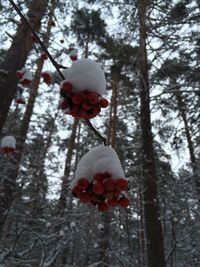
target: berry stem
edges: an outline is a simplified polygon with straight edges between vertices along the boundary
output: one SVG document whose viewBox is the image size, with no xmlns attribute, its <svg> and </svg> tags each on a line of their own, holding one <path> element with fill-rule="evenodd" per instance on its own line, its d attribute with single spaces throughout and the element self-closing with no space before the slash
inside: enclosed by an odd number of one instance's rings
<svg viewBox="0 0 200 267">
<path fill-rule="evenodd" d="M 102 140 L 105 146 L 108 146 L 107 139 L 100 134 L 94 127 L 90 121 L 91 120 L 85 119 L 85 121 L 89 128 L 91 128 L 96 135 Z"/>
</svg>

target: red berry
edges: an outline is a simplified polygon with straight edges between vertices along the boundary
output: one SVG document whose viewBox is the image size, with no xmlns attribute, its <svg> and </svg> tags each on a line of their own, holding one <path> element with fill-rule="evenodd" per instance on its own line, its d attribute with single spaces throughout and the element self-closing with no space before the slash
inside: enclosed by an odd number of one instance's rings
<svg viewBox="0 0 200 267">
<path fill-rule="evenodd" d="M 70 58 L 72 61 L 76 61 L 77 60 L 77 56 L 70 56 Z"/>
<path fill-rule="evenodd" d="M 73 116 L 73 117 L 80 118 L 81 109 L 80 105 L 77 105 L 73 104 L 69 113 L 69 114 Z"/>
<path fill-rule="evenodd" d="M 16 100 L 16 103 L 19 104 L 25 104 L 25 101 L 22 99 L 20 98 Z"/>
<path fill-rule="evenodd" d="M 45 72 L 44 71 L 41 75 L 41 76 L 43 79 L 43 80 L 46 84 L 50 84 L 51 80 L 51 75 L 49 73 Z"/>
<path fill-rule="evenodd" d="M 31 34 L 31 38 L 32 42 L 37 43 L 39 42 L 37 37 L 35 35 Z"/>
<path fill-rule="evenodd" d="M 92 191 L 91 196 L 92 197 L 91 201 L 96 202 L 98 202 L 98 196 L 94 193 Z"/>
<path fill-rule="evenodd" d="M 119 199 L 118 202 L 118 203 L 121 207 L 126 208 L 129 206 L 129 199 L 125 197 L 123 197 Z"/>
<path fill-rule="evenodd" d="M 20 84 L 25 85 L 30 85 L 32 82 L 32 80 L 27 79 L 23 79 L 19 81 Z"/>
<path fill-rule="evenodd" d="M 22 79 L 24 74 L 24 72 L 20 70 L 16 71 L 16 74 L 17 78 Z"/>
<path fill-rule="evenodd" d="M 86 190 L 88 188 L 89 184 L 88 180 L 85 178 L 80 178 L 77 183 L 78 188 L 81 190 Z"/>
<path fill-rule="evenodd" d="M 77 105 L 81 104 L 82 101 L 81 96 L 81 95 L 77 93 L 73 95 L 72 98 L 72 102 Z"/>
<path fill-rule="evenodd" d="M 44 52 L 43 51 L 40 57 L 44 60 L 48 59 L 48 57 L 46 53 Z"/>
<path fill-rule="evenodd" d="M 2 148 L 3 152 L 8 154 L 9 153 L 14 153 L 15 152 L 15 148 L 6 146 Z"/>
<path fill-rule="evenodd" d="M 100 202 L 102 203 L 98 203 L 98 210 L 102 212 L 106 212 L 109 208 L 108 204 L 104 202 Z"/>
<path fill-rule="evenodd" d="M 96 117 L 96 115 L 100 112 L 99 108 L 95 107 L 92 109 L 87 111 L 86 116 L 87 119 L 91 119 L 95 117 Z"/>
<path fill-rule="evenodd" d="M 91 93 L 89 90 L 85 90 L 81 92 L 83 96 L 84 99 L 87 100 L 88 100 L 89 96 Z"/>
<path fill-rule="evenodd" d="M 60 109 L 64 110 L 68 108 L 68 105 L 66 101 L 64 101 L 60 103 L 59 106 Z"/>
<path fill-rule="evenodd" d="M 112 197 L 114 198 L 109 198 L 107 201 L 108 205 L 109 205 L 114 208 L 115 207 L 118 205 L 118 198 L 116 197 Z"/>
<path fill-rule="evenodd" d="M 49 26 L 55 26 L 55 22 L 53 21 L 49 21 L 48 25 L 49 23 Z"/>
<path fill-rule="evenodd" d="M 128 184 L 127 180 L 123 179 L 124 178 L 120 178 L 118 179 L 117 179 L 115 183 L 116 183 L 116 189 L 120 191 L 124 191 L 127 190 L 128 186 Z"/>
<path fill-rule="evenodd" d="M 71 83 L 67 82 L 64 82 L 62 85 L 61 89 L 63 92 L 67 92 L 67 93 L 72 91 L 73 87 Z"/>
<path fill-rule="evenodd" d="M 96 173 L 94 177 L 94 180 L 99 181 L 97 182 L 102 182 L 104 179 L 104 174 L 102 173 Z"/>
<path fill-rule="evenodd" d="M 99 101 L 99 96 L 95 93 L 91 92 L 89 96 L 88 97 L 89 103 L 93 105 L 97 104 Z"/>
<path fill-rule="evenodd" d="M 104 98 L 102 98 L 99 102 L 99 106 L 103 108 L 106 108 L 109 104 L 108 100 Z"/>
<path fill-rule="evenodd" d="M 77 186 L 75 186 L 72 191 L 72 193 L 75 198 L 79 198 L 81 196 L 81 192 Z"/>
<path fill-rule="evenodd" d="M 113 179 L 109 178 L 108 178 L 104 180 L 103 183 L 105 191 L 113 191 L 115 188 L 115 183 Z"/>
<path fill-rule="evenodd" d="M 95 182 L 93 185 L 93 192 L 98 195 L 102 195 L 104 191 L 104 189 L 102 183 L 98 182 Z"/>
<path fill-rule="evenodd" d="M 88 110 L 90 110 L 92 107 L 92 105 L 88 103 L 83 103 L 82 105 L 83 109 Z"/>
<path fill-rule="evenodd" d="M 80 201 L 86 203 L 90 202 L 92 199 L 92 197 L 90 193 L 86 192 L 82 192 L 80 196 Z"/>
<path fill-rule="evenodd" d="M 119 197 L 120 193 L 119 191 L 115 190 L 113 192 L 112 190 L 112 195 L 116 197 Z"/>
</svg>

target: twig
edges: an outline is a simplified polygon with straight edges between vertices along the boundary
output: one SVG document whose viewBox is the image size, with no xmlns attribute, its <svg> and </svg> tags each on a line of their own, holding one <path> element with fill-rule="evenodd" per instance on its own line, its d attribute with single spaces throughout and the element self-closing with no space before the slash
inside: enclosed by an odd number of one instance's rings
<svg viewBox="0 0 200 267">
<path fill-rule="evenodd" d="M 102 140 L 105 146 L 108 146 L 107 139 L 100 134 L 94 127 L 90 121 L 91 120 L 85 119 L 85 121 L 89 128 L 91 128 L 96 135 Z"/>
<path fill-rule="evenodd" d="M 13 7 L 19 15 L 23 21 L 24 21 L 32 33 L 37 39 L 39 43 L 45 52 L 48 56 L 48 57 L 56 69 L 63 81 L 65 78 L 63 74 L 60 69 L 61 68 L 67 68 L 58 64 L 51 55 L 48 51 L 46 47 L 42 41 L 39 37 L 38 35 L 32 27 L 26 18 L 22 13 L 18 7 L 14 2 L 13 0 L 9 0 L 9 1 Z M 89 120 L 85 119 L 85 121 L 88 126 L 103 142 L 106 147 L 108 145 L 107 142 L 106 138 L 105 138 L 97 131 Z"/>
</svg>

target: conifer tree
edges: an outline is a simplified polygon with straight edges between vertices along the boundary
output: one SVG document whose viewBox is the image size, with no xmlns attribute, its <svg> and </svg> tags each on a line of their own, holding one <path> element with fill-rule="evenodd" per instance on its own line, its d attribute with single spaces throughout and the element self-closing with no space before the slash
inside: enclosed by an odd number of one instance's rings
<svg viewBox="0 0 200 267">
<path fill-rule="evenodd" d="M 157 186 L 158 180 L 155 163 L 155 158 L 153 143 L 150 108 L 149 91 L 148 63 L 147 56 L 146 45 L 147 31 L 146 20 L 146 16 L 148 8 L 148 3 L 144 0 L 139 0 L 138 3 L 139 27 L 140 35 L 140 49 L 139 72 L 139 81 L 141 108 L 140 112 L 141 120 L 142 142 L 142 153 L 143 175 L 143 184 L 144 188 L 143 192 L 144 202 L 144 208 L 145 224 L 147 243 L 148 267 L 153 267 L 157 266 L 164 267 L 166 266 L 165 260 L 164 249 L 164 243 L 161 223 L 160 218 L 159 204 L 158 195 L 158 190 Z"/>
</svg>

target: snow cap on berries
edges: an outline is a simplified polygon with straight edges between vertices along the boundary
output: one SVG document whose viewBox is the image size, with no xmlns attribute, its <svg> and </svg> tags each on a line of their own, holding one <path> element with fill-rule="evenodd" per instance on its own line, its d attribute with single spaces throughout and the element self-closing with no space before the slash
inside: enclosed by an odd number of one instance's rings
<svg viewBox="0 0 200 267">
<path fill-rule="evenodd" d="M 105 93 L 106 87 L 106 83 L 104 71 L 103 71 L 98 63 L 90 59 L 80 59 L 73 62 L 71 67 L 67 70 L 67 80 L 72 84 L 73 88 L 73 92 L 77 92 L 85 90 L 89 90 L 101 95 Z"/>
<path fill-rule="evenodd" d="M 75 173 L 75 177 L 73 180 L 71 185 L 72 189 L 72 193 L 75 198 L 79 198 L 80 201 L 84 203 L 90 203 L 97 206 L 98 210 L 101 212 L 105 212 L 109 209 L 118 206 L 125 208 L 127 208 L 129 204 L 129 199 L 124 195 L 128 188 L 128 182 L 124 177 L 124 173 L 119 159 L 114 149 L 111 147 L 100 145 L 94 148 L 93 148 L 83 156 L 77 166 Z"/>
<path fill-rule="evenodd" d="M 16 139 L 12 136 L 4 136 L 6 137 L 2 138 L 1 143 L 1 149 L 6 153 L 11 153 L 15 152 L 16 146 Z"/>
<path fill-rule="evenodd" d="M 70 51 L 69 54 L 70 58 L 72 56 L 76 56 L 76 58 L 78 54 L 78 50 L 75 48 L 70 48 L 69 51 Z"/>
<path fill-rule="evenodd" d="M 31 72 L 29 71 L 31 70 L 26 70 L 23 75 L 24 76 L 20 79 L 19 83 L 23 85 L 30 85 L 33 79 L 33 76 Z"/>
<path fill-rule="evenodd" d="M 21 69 L 16 71 L 16 74 L 17 78 L 22 79 L 25 72 L 25 68 L 23 68 Z"/>
<path fill-rule="evenodd" d="M 100 145 L 94 148 L 93 148 L 83 156 L 77 166 L 77 168 L 75 172 L 75 178 L 72 183 L 72 188 L 74 187 L 79 179 L 83 177 L 87 178 L 89 182 L 92 182 L 96 173 L 104 173 L 106 172 L 111 174 L 112 179 L 116 180 L 120 178 L 124 178 L 125 176 L 119 159 L 116 152 L 115 151 L 112 147 L 104 146 L 105 145 Z"/>
<path fill-rule="evenodd" d="M 68 75 L 69 69 L 64 69 L 63 68 L 62 73 L 66 79 L 68 79 Z"/>
<path fill-rule="evenodd" d="M 2 148 L 6 146 L 14 148 L 16 148 L 16 139 L 12 136 L 6 136 L 2 138 L 1 142 L 1 146 Z"/>
</svg>

